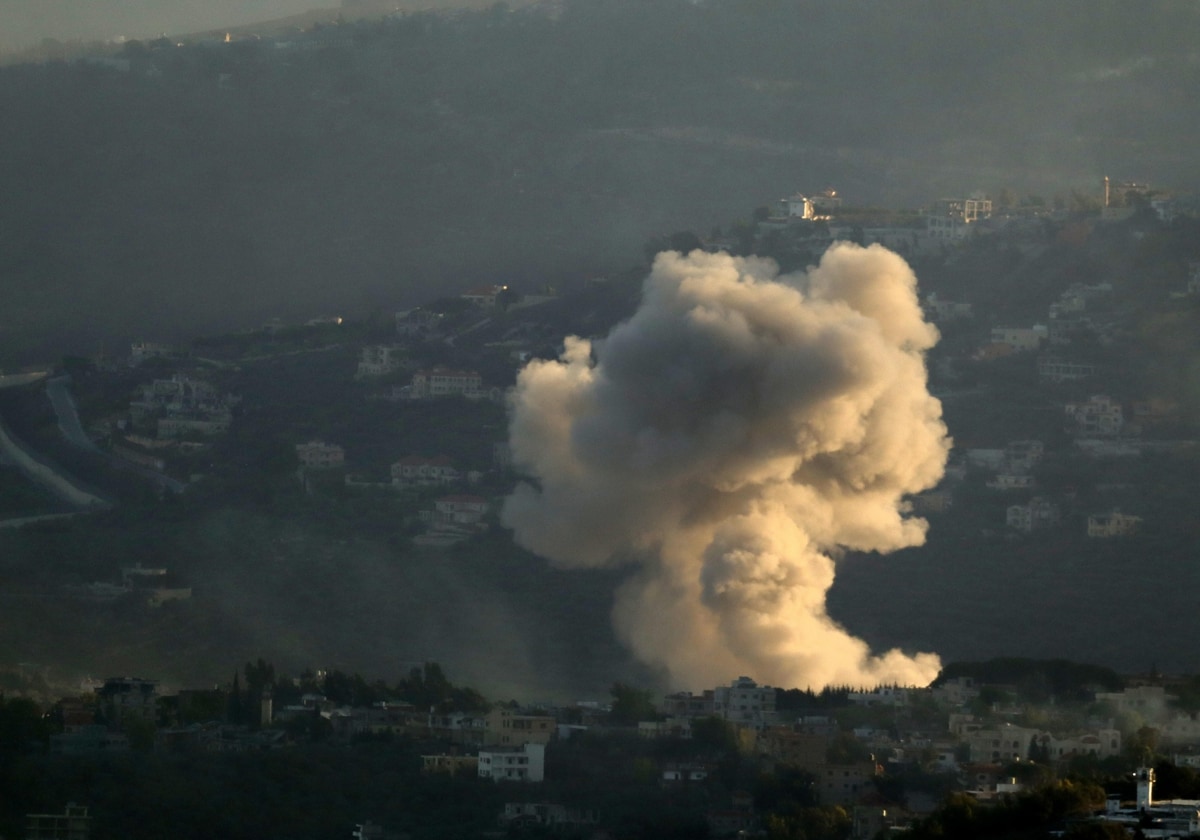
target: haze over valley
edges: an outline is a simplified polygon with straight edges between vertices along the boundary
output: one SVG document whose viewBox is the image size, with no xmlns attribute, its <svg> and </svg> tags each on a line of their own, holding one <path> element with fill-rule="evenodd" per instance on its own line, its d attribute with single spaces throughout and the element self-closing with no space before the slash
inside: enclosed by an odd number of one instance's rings
<svg viewBox="0 0 1200 840">
<path fill-rule="evenodd" d="M 978 190 L 1094 202 L 1104 175 L 1194 190 L 1199 172 L 1188 150 L 1195 131 L 1194 5 L 1109 3 L 1100 15 L 1091 3 L 867 4 L 630 2 L 594 1 L 438 15 L 418 13 L 317 25 L 240 30 L 233 38 L 149 39 L 108 48 L 99 64 L 82 57 L 0 69 L 0 176 L 9 199 L 0 206 L 0 271 L 8 304 L 0 326 L 0 368 L 144 340 L 186 341 L 199 335 L 327 315 L 363 318 L 492 281 L 529 291 L 549 283 L 560 287 L 629 269 L 654 237 L 748 221 L 753 209 L 796 191 L 834 186 L 855 205 L 897 209 Z"/>
<path fill-rule="evenodd" d="M 299 0 L 0 0 L 0 837 L 474 840 L 737 840 L 1150 840 L 1200 835 L 1200 613 L 1197 609 L 1200 475 L 1200 4 L 1186 0 L 511 0 L 344 0 L 334 9 Z"/>
</svg>

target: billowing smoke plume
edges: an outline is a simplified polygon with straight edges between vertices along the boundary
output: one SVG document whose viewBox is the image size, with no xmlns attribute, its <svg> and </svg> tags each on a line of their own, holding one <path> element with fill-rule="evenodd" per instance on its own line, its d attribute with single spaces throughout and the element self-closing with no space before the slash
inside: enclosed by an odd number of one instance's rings
<svg viewBox="0 0 1200 840">
<path fill-rule="evenodd" d="M 929 488 L 941 478 L 949 445 L 939 402 L 927 393 L 924 354 L 939 336 L 921 317 L 913 272 L 899 256 L 878 246 L 835 244 L 809 272 L 780 276 L 773 262 L 701 253 L 661 253 L 646 281 L 640 310 L 599 342 L 569 337 L 560 361 L 533 361 L 518 375 L 510 432 L 514 459 L 539 480 L 537 488 L 523 483 L 507 501 L 503 516 L 521 544 L 563 566 L 582 567 L 635 563 L 639 568 L 617 593 L 614 619 L 617 632 L 641 660 L 664 668 L 679 688 L 718 684 L 741 674 L 782 686 L 924 684 L 936 675 L 940 662 L 934 653 L 909 656 L 895 649 L 878 657 L 829 617 L 824 606 L 841 549 L 888 552 L 923 542 L 927 523 L 905 516 L 904 496 Z"/>
</svg>

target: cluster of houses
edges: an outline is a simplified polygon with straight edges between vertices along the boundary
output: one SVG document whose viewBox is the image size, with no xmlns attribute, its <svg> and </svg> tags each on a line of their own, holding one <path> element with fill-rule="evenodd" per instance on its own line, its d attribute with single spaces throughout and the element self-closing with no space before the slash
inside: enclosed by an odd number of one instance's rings
<svg viewBox="0 0 1200 840">
<path fill-rule="evenodd" d="M 918 794 L 910 795 L 907 809 L 888 808 L 878 804 L 874 777 L 909 766 L 921 766 L 925 771 L 955 776 L 958 786 L 979 800 L 992 800 L 1024 789 L 1010 774 L 1012 764 L 1031 763 L 1054 766 L 1079 757 L 1101 760 L 1123 756 L 1127 744 L 1114 720 L 1133 720 L 1156 728 L 1161 746 L 1178 766 L 1200 766 L 1200 719 L 1179 709 L 1163 684 L 1135 685 L 1118 692 L 1096 691 L 1094 699 L 1101 712 L 1087 720 L 1015 702 L 1013 687 L 988 686 L 1005 699 L 980 712 L 981 685 L 968 678 L 952 679 L 934 688 L 881 687 L 870 691 L 850 692 L 845 699 L 849 706 L 877 708 L 874 724 L 856 726 L 851 733 L 870 758 L 859 761 L 831 761 L 833 744 L 847 734 L 836 720 L 837 710 L 781 712 L 751 679 L 741 678 L 728 686 L 694 695 L 690 693 L 667 695 L 661 707 L 665 719 L 638 725 L 643 737 L 690 737 L 691 722 L 706 716 L 724 717 L 738 727 L 742 749 L 757 756 L 764 770 L 785 766 L 810 772 L 821 803 L 842 805 L 853 813 L 852 837 L 865 840 L 884 828 L 902 828 L 905 821 L 932 808 L 933 802 Z M 1158 803 L 1158 811 L 1150 811 L 1150 794 L 1143 784 L 1134 804 L 1111 800 L 1099 819 L 1122 822 L 1150 816 L 1156 824 L 1185 817 L 1193 822 L 1191 829 L 1175 836 L 1200 833 L 1200 803 Z M 673 781 L 701 781 L 714 769 L 699 764 L 668 767 L 663 776 Z M 911 709 L 932 704 L 942 712 L 943 727 L 915 725 Z M 1031 711 L 1043 722 L 1039 727 L 1017 723 Z M 1141 769 L 1138 781 L 1152 781 L 1153 771 Z"/>
<path fill-rule="evenodd" d="M 838 240 L 857 240 L 866 245 L 878 243 L 906 255 L 915 255 L 944 252 L 972 236 L 1004 230 L 1019 230 L 1042 218 L 1068 219 L 1066 208 L 1026 205 L 999 210 L 988 196 L 979 192 L 964 196 L 939 198 L 927 207 L 896 220 L 888 220 L 888 214 L 849 213 L 841 197 L 834 189 L 826 189 L 813 194 L 797 193 L 777 201 L 759 227 L 767 232 L 784 230 L 793 236 L 807 237 L 809 246 L 820 246 L 822 237 L 827 238 L 825 244 Z M 1103 221 L 1119 221 L 1131 217 L 1139 206 L 1149 207 L 1162 221 L 1170 221 L 1181 213 L 1180 202 L 1143 184 L 1123 183 L 1115 187 L 1105 177 L 1102 195 L 1097 197 Z M 805 230 L 797 226 L 803 222 L 825 222 L 825 227 Z M 723 247 L 733 243 L 713 242 L 712 246 Z M 1190 284 L 1186 294 L 1199 294 Z M 1194 287 L 1200 289 L 1200 279 Z"/>
<path fill-rule="evenodd" d="M 432 498 L 432 506 L 419 510 L 418 517 L 426 530 L 413 541 L 427 547 L 448 547 L 488 529 L 487 518 L 494 505 L 486 498 L 470 493 L 455 493 Z M 484 476 L 480 470 L 463 470 L 445 453 L 431 456 L 413 453 L 404 456 L 389 466 L 389 480 L 383 482 L 351 472 L 344 475 L 346 486 L 406 490 L 436 488 L 463 488 L 478 484 Z M 391 386 L 381 397 L 394 401 L 458 398 L 504 402 L 506 389 L 485 385 L 479 371 L 436 365 L 414 370 L 406 384 Z M 362 349 L 354 378 L 368 380 L 402 373 L 410 367 L 403 345 L 368 345 Z M 341 445 L 316 439 L 295 446 L 302 480 L 308 472 L 342 469 L 347 466 L 345 450 Z M 396 333 L 403 339 L 454 339 L 440 334 L 446 316 L 430 309 L 418 308 L 396 313 Z M 482 319 L 476 326 L 487 321 L 505 297 L 515 302 L 517 297 L 508 293 L 508 286 L 488 285 L 468 290 L 459 296 Z M 545 302 L 547 296 L 534 296 L 533 303 Z M 497 458 L 496 466 L 505 465 Z"/>
<path fill-rule="evenodd" d="M 166 379 L 156 379 L 142 386 L 129 404 L 129 414 L 134 427 L 153 429 L 157 440 L 170 440 L 184 437 L 220 435 L 228 431 L 232 421 L 232 411 L 241 399 L 231 394 L 222 394 L 210 383 L 178 373 Z"/>
<path fill-rule="evenodd" d="M 1014 532 L 1028 534 L 1058 525 L 1064 520 L 1061 502 L 1037 493 L 1037 483 L 1034 472 L 1045 453 L 1043 442 L 1036 440 L 1009 441 L 1002 449 L 965 449 L 961 460 L 947 468 L 947 477 L 953 483 L 966 479 L 969 470 L 977 470 L 989 475 L 985 482 L 988 488 L 1006 493 L 1022 492 L 1032 494 L 1026 501 L 1010 504 L 1005 509 L 1005 525 Z M 1091 538 L 1125 537 L 1139 533 L 1143 518 L 1112 509 L 1107 511 L 1091 512 L 1086 515 L 1086 535 Z M 953 490 L 944 488 L 919 496 L 913 503 L 917 512 L 940 512 L 953 505 Z M 1099 404 L 1108 404 L 1108 397 L 1094 398 Z"/>
<path fill-rule="evenodd" d="M 381 396 L 392 401 L 433 399 L 445 397 L 460 397 L 473 400 L 487 399 L 496 402 L 502 402 L 505 396 L 505 389 L 485 386 L 481 376 L 477 371 L 456 369 L 440 365 L 414 371 L 407 384 L 392 387 Z M 362 349 L 355 376 L 359 380 L 368 380 L 402 372 L 407 365 L 402 348 L 390 345 L 368 345 Z"/>
<path fill-rule="evenodd" d="M 992 326 L 971 357 L 979 363 L 1016 355 L 1035 356 L 1038 381 L 1051 386 L 1096 380 L 1102 368 L 1089 358 L 1072 358 L 1071 351 L 1083 335 L 1103 346 L 1115 342 L 1120 315 L 1113 310 L 1113 284 L 1074 282 L 1048 306 L 1044 323 Z M 1158 440 L 1145 433 L 1179 418 L 1178 406 L 1167 399 L 1125 400 L 1099 389 L 1088 397 L 1059 403 L 1063 426 L 1078 454 L 1094 459 L 1138 457 L 1147 452 L 1174 454 L 1195 447 L 1195 442 Z M 951 482 L 914 500 L 914 509 L 923 513 L 943 511 L 954 503 L 954 479 L 963 479 L 968 468 L 986 472 L 989 489 L 1026 497 L 1005 507 L 1005 524 L 1013 532 L 1027 534 L 1063 524 L 1066 500 L 1039 492 L 1035 469 L 1045 453 L 1042 441 L 1010 441 L 1001 449 L 972 448 L 961 452 L 946 472 Z M 969 236 L 1020 223 L 1020 213 L 1007 212 L 1000 218 L 985 195 L 940 200 L 917 217 L 921 229 L 910 228 L 909 253 L 919 253 L 931 243 L 959 241 Z M 1143 184 L 1105 182 L 1102 221 L 1128 218 L 1136 206 L 1149 206 L 1165 220 L 1175 213 L 1174 205 Z M 793 224 L 800 220 L 827 220 L 832 239 L 837 237 L 840 202 L 828 203 L 834 192 L 813 197 L 798 194 L 782 201 L 770 221 Z M 1144 525 L 1143 517 L 1115 507 L 1081 512 L 1086 521 L 1086 536 L 1097 539 L 1124 538 L 1138 533 Z M 938 324 L 973 320 L 976 316 L 971 302 L 943 298 L 932 292 L 921 301 L 928 317 Z M 1200 294 L 1200 262 L 1191 263 L 1188 285 L 1177 297 Z M 857 232 L 864 244 L 876 241 L 886 244 L 897 235 L 868 230 Z M 942 359 L 935 362 L 953 380 L 955 359 Z"/>
<path fill-rule="evenodd" d="M 419 510 L 418 518 L 426 527 L 425 532 L 414 539 L 415 544 L 443 548 L 456 544 L 490 529 L 487 518 L 494 505 L 485 497 L 467 493 L 453 493 L 432 498 L 432 506 Z M 382 483 L 347 473 L 343 479 L 347 486 L 358 487 L 404 489 L 444 488 L 477 483 L 483 476 L 479 471 L 460 471 L 447 455 L 432 456 L 408 455 L 390 465 L 390 482 Z M 313 440 L 294 447 L 300 466 L 300 478 L 307 484 L 313 470 L 319 472 L 343 468 L 346 464 L 344 447 L 323 441 Z"/>
<path fill-rule="evenodd" d="M 1161 745 L 1179 766 L 1200 766 L 1200 719 L 1179 709 L 1164 684 L 1136 684 L 1115 692 L 1095 691 L 1092 713 L 1018 703 L 1014 687 L 984 686 L 964 676 L 927 689 L 892 686 L 846 693 L 839 706 L 808 710 L 780 708 L 781 691 L 744 677 L 699 693 L 677 692 L 662 697 L 656 718 L 638 723 L 635 733 L 643 739 L 690 739 L 698 721 L 720 719 L 735 733 L 736 750 L 767 774 L 784 768 L 808 773 L 820 803 L 841 806 L 853 813 L 853 838 L 866 840 L 884 827 L 897 827 L 936 806 L 935 798 L 911 791 L 906 809 L 882 806 L 875 780 L 883 774 L 913 767 L 955 778 L 957 786 L 982 801 L 1021 791 L 1022 785 L 1010 776 L 1013 764 L 1059 765 L 1079 757 L 1102 760 L 1125 755 L 1126 741 L 1116 719 L 1155 727 Z M 606 708 L 595 703 L 525 709 L 507 704 L 472 713 L 418 708 L 404 702 L 382 702 L 360 707 L 339 706 L 318 694 L 304 694 L 298 703 L 274 709 L 270 692 L 263 693 L 255 727 L 221 721 L 228 699 L 222 690 L 185 691 L 162 697 L 156 681 L 126 677 L 109 679 L 96 688 L 94 698 L 63 699 L 54 710 L 63 730 L 51 738 L 51 751 L 68 755 L 131 750 L 131 738 L 150 735 L 155 750 L 224 752 L 281 749 L 295 744 L 292 722 L 322 719 L 333 737 L 349 742 L 361 735 L 399 734 L 442 749 L 421 755 L 421 771 L 426 774 L 466 775 L 498 783 L 532 786 L 547 779 L 547 752 L 584 730 L 601 736 L 631 730 L 613 726 Z M 597 824 L 600 814 L 568 804 L 527 799 L 506 804 L 500 823 L 574 827 Z M 711 800 L 704 815 L 715 837 L 761 829 L 751 796 L 734 790 Z M 665 790 L 710 787 L 719 773 L 715 762 L 658 759 L 657 782 Z M 1141 772 L 1138 803 L 1111 802 L 1101 818 L 1119 822 L 1150 807 L 1153 774 Z M 213 720 L 183 724 L 204 709 L 218 711 Z M 852 730 L 838 723 L 839 709 L 859 722 Z M 990 706 L 980 706 L 985 687 L 990 689 Z M 1158 808 L 1178 811 L 1180 803 L 1159 803 Z M 1180 814 L 1163 812 L 1161 819 L 1178 819 Z M 1038 726 L 1019 722 L 1037 718 Z"/>
<path fill-rule="evenodd" d="M 807 247 L 820 249 L 836 240 L 856 240 L 865 245 L 880 244 L 904 254 L 915 254 L 939 252 L 962 241 L 980 229 L 992 225 L 992 200 L 981 194 L 937 200 L 927 209 L 900 222 L 872 218 L 860 219 L 845 210 L 842 197 L 833 189 L 825 189 L 813 195 L 798 193 L 780 200 L 759 227 L 765 231 L 787 231 L 792 238 L 802 237 Z M 799 222 L 825 222 L 824 227 L 798 228 Z"/>
<path fill-rule="evenodd" d="M 80 586 L 67 586 L 67 593 L 83 600 L 98 602 L 110 602 L 126 598 L 137 598 L 150 607 L 159 607 L 169 602 L 189 600 L 192 595 L 191 587 L 180 586 L 172 580 L 166 568 L 159 567 L 147 568 L 138 563 L 134 566 L 120 568 L 120 583 L 96 582 Z"/>
<path fill-rule="evenodd" d="M 506 397 L 506 389 L 495 386 L 485 386 L 481 375 L 477 371 L 456 369 L 440 365 L 426 369 L 415 370 L 407 384 L 391 386 L 376 396 L 393 402 L 434 399 L 446 397 L 459 397 L 471 400 L 488 400 L 501 404 Z M 359 380 L 373 379 L 403 371 L 406 365 L 400 348 L 386 345 L 370 345 L 362 349 L 355 377 Z"/>
</svg>

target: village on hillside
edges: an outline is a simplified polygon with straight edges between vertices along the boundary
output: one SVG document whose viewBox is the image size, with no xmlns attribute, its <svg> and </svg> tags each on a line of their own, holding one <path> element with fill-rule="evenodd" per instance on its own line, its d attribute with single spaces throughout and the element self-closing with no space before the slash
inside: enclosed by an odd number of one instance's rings
<svg viewBox="0 0 1200 840">
<path fill-rule="evenodd" d="M 731 674 L 727 684 L 659 696 L 617 681 L 610 701 L 563 703 L 488 702 L 478 692 L 456 691 L 428 665 L 396 688 L 330 670 L 284 680 L 261 662 L 217 688 L 169 690 L 155 678 L 114 677 L 65 698 L 44 687 L 41 701 L 4 700 L 25 734 L 3 748 L 48 760 L 64 755 L 134 767 L 149 756 L 168 774 L 175 756 L 250 755 L 270 768 L 274 756 L 336 745 L 387 750 L 412 790 L 470 791 L 462 810 L 494 835 L 651 836 L 668 825 L 692 836 L 754 836 L 868 840 L 889 832 L 932 832 L 961 794 L 1003 810 L 1067 778 L 1092 778 L 1096 786 L 1072 788 L 1041 827 L 1059 833 L 1101 823 L 1112 836 L 1179 837 L 1200 834 L 1200 792 L 1195 680 L 1024 662 L 1007 676 L 949 670 L 932 686 L 845 687 L 817 693 Z M 501 539 L 499 508 L 523 473 L 507 445 L 505 406 L 517 372 L 532 359 L 557 357 L 565 335 L 602 336 L 634 309 L 645 268 L 623 277 L 589 279 L 570 291 L 493 285 L 473 288 L 364 323 L 333 315 L 175 346 L 145 340 L 120 357 L 68 358 L 51 370 L 18 373 L 1 392 L 5 534 L 34 543 L 66 526 L 80 542 L 57 540 L 70 571 L 22 584 L 20 568 L 6 572 L 24 599 L 163 616 L 181 626 L 201 615 L 211 568 L 185 551 L 124 547 L 103 555 L 85 546 L 88 520 L 133 511 L 146 520 L 235 502 L 296 511 L 313 533 L 327 528 L 333 546 L 367 534 L 420 561 Z M 996 201 L 981 196 L 940 200 L 921 212 L 891 213 L 847 207 L 833 190 L 791 197 L 705 239 L 684 231 L 650 244 L 770 256 L 786 270 L 804 270 L 835 240 L 884 245 L 908 257 L 921 279 L 921 302 L 943 339 L 928 357 L 931 389 L 941 399 L 955 443 L 943 482 L 910 503 L 943 530 L 1006 546 L 1167 541 L 1188 519 L 1170 505 L 1187 487 L 1160 485 L 1165 464 L 1194 464 L 1199 407 L 1164 360 L 1191 346 L 1200 290 L 1195 207 L 1139 185 L 1106 182 L 1102 198 L 1056 207 L 1039 199 Z M 27 817 L 29 832 L 114 818 L 80 795 Z M 358 836 L 414 836 L 421 831 L 367 797 L 357 805 Z M 309 550 L 305 537 L 270 542 L 276 569 Z M 47 790 L 69 790 L 50 762 L 37 771 Z M 70 399 L 46 400 L 48 383 L 68 388 Z M 632 832 L 637 807 L 659 819 Z M 995 415 L 1006 399 L 1022 411 Z"/>
<path fill-rule="evenodd" d="M 310 671 L 290 679 L 259 659 L 222 688 L 169 690 L 151 678 L 109 678 L 53 703 L 39 721 L 29 701 L 0 701 L 7 727 L 0 751 L 31 754 L 25 769 L 46 785 L 57 775 L 55 757 L 114 766 L 152 763 L 172 778 L 203 757 L 250 757 L 267 772 L 286 756 L 340 748 L 343 764 L 384 751 L 406 787 L 434 797 L 456 791 L 462 824 L 478 823 L 481 836 L 522 836 L 534 828 L 558 836 L 593 836 L 597 831 L 640 834 L 639 822 L 654 814 L 655 824 L 710 837 L 777 836 L 789 826 L 807 825 L 810 837 L 864 840 L 905 832 L 935 831 L 959 796 L 984 808 L 1027 810 L 1047 786 L 1073 791 L 1021 830 L 1076 831 L 1088 824 L 1107 826 L 1111 836 L 1183 837 L 1200 835 L 1200 729 L 1197 680 L 1151 674 L 1125 679 L 1106 669 L 1058 661 L 1008 660 L 952 666 L 930 687 L 832 688 L 818 693 L 760 685 L 747 676 L 701 691 L 661 695 L 616 682 L 608 699 L 562 705 L 489 702 L 475 691 L 452 685 L 434 662 L 416 667 L 395 687 L 336 671 Z M 58 811 L 25 815 L 27 832 L 75 821 L 85 838 L 92 822 L 119 825 L 126 796 L 109 794 L 99 803 L 77 799 Z M 421 825 L 421 816 L 406 814 L 403 829 L 372 788 L 349 816 L 385 836 L 404 836 Z M 262 795 L 264 780 L 248 781 L 247 795 Z M 1072 790 L 1066 779 L 1092 779 Z M 174 808 L 173 792 L 158 807 Z"/>
</svg>

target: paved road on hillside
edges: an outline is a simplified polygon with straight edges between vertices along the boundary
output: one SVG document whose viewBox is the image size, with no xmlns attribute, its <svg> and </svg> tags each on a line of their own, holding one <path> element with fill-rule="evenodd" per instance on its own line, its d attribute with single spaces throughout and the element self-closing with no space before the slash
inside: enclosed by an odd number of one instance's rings
<svg viewBox="0 0 1200 840">
<path fill-rule="evenodd" d="M 75 403 L 69 389 L 70 378 L 64 376 L 48 380 L 46 389 L 57 418 L 59 427 L 65 438 L 76 447 L 99 455 L 107 460 L 113 468 L 129 470 L 163 488 L 178 494 L 183 492 L 186 484 L 156 471 L 122 459 L 115 455 L 99 449 L 82 428 Z"/>
<path fill-rule="evenodd" d="M 32 480 L 46 488 L 68 504 L 79 510 L 93 510 L 105 508 L 110 506 L 107 501 L 80 486 L 75 479 L 40 459 L 40 457 L 9 433 L 0 416 L 0 450 L 3 450 L 6 460 L 16 465 L 19 470 Z"/>
<path fill-rule="evenodd" d="M 83 430 L 74 401 L 69 390 L 69 377 L 58 377 L 47 381 L 46 390 L 55 412 L 60 430 L 68 441 L 77 447 L 95 453 L 100 453 L 99 449 Z"/>
</svg>

